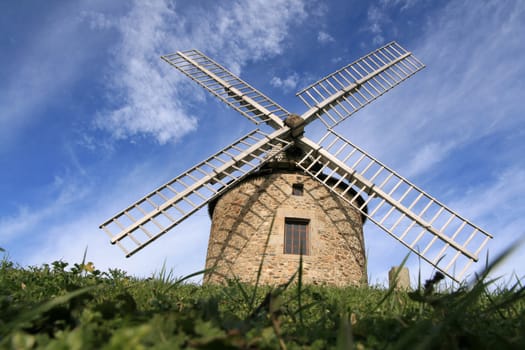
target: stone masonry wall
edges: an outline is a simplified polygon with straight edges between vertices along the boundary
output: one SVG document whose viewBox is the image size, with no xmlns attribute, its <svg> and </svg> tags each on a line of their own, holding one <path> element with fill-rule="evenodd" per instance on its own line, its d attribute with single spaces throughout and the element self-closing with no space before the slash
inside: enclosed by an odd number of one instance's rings
<svg viewBox="0 0 525 350">
<path fill-rule="evenodd" d="M 238 278 L 244 282 L 255 283 L 261 262 L 264 257 L 259 283 L 276 285 L 286 282 L 298 269 L 300 255 L 284 254 L 284 228 L 285 218 L 309 219 L 309 254 L 303 256 L 303 282 L 313 284 L 329 284 L 333 285 L 366 284 L 366 262 L 362 228 L 363 224 L 361 215 L 347 203 L 329 191 L 318 181 L 299 173 L 275 173 L 246 180 L 226 193 L 219 199 L 214 208 L 206 262 L 206 268 L 213 268 L 212 272 L 204 275 L 204 283 L 223 283 L 226 278 Z M 304 191 L 302 196 L 292 195 L 292 185 L 296 183 L 303 184 Z"/>
</svg>

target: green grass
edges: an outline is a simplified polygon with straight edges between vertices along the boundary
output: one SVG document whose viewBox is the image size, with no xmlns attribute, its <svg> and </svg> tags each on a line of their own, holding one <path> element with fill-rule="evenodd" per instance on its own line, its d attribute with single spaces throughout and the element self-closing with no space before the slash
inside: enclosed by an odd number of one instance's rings
<svg viewBox="0 0 525 350">
<path fill-rule="evenodd" d="M 430 349 L 484 349 L 525 348 L 525 290 L 520 281 L 505 287 L 498 287 L 483 274 L 477 282 L 438 293 L 431 279 L 414 291 L 406 292 L 376 287 L 355 287 L 339 288 L 302 285 L 300 270 L 289 284 L 279 287 L 251 286 L 232 281 L 226 286 L 202 286 L 186 283 L 164 267 L 150 279 L 136 279 L 117 269 L 101 272 L 85 260 L 72 266 L 60 261 L 44 266 L 21 268 L 4 257 L 0 262 L 0 348 L 13 349 L 172 349 L 183 348 L 206 349 Z"/>
</svg>

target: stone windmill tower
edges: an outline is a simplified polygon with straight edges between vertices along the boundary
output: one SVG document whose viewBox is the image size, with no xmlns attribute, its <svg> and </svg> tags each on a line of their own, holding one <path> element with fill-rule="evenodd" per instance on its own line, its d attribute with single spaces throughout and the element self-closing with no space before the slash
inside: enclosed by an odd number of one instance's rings
<svg viewBox="0 0 525 350">
<path fill-rule="evenodd" d="M 284 282 L 297 270 L 300 258 L 303 262 L 303 281 L 307 283 L 324 283 L 340 285 L 366 283 L 366 263 L 362 228 L 366 218 L 454 281 L 460 281 L 492 236 L 460 216 L 337 133 L 334 128 L 357 111 L 423 68 L 423 64 L 409 52 L 393 41 L 315 83 L 296 94 L 307 106 L 307 111 L 300 116 L 292 114 L 220 65 L 196 50 L 173 53 L 162 57 L 166 61 L 257 125 L 256 129 L 131 205 L 100 226 L 125 253 L 129 257 L 164 234 L 203 206 L 208 205 L 212 221 L 206 266 L 212 269 L 204 278 L 205 282 L 221 282 L 228 278 L 239 278 L 244 281 L 277 284 Z M 316 143 L 304 135 L 304 126 L 319 119 L 328 130 Z"/>
<path fill-rule="evenodd" d="M 316 179 L 295 166 L 300 149 L 294 152 L 284 152 L 209 204 L 209 211 L 212 222 L 206 264 L 212 272 L 205 275 L 204 282 L 221 282 L 226 278 L 236 277 L 245 282 L 259 282 L 265 284 L 284 284 L 298 269 L 300 256 L 302 255 L 302 277 L 304 283 L 324 283 L 338 285 L 366 283 L 366 263 L 363 232 L 363 224 L 366 217 L 347 202 L 332 193 Z M 350 188 L 346 198 L 350 199 L 357 193 Z M 328 178 L 323 174 L 324 179 L 333 184 L 338 180 Z M 347 184 L 340 184 L 341 190 L 347 189 Z M 362 204 L 364 200 L 357 196 L 357 202 Z"/>
</svg>

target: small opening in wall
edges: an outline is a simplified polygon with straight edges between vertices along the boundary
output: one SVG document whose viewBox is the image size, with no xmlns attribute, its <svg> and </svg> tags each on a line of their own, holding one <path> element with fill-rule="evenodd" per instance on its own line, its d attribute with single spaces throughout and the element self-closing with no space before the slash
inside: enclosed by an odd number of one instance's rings
<svg viewBox="0 0 525 350">
<path fill-rule="evenodd" d="M 285 219 L 284 252 L 286 254 L 298 254 L 309 255 L 309 219 L 287 218 Z"/>
<path fill-rule="evenodd" d="M 297 183 L 296 183 L 292 185 L 292 195 L 298 196 L 302 196 L 303 194 L 304 189 L 303 184 Z"/>
</svg>

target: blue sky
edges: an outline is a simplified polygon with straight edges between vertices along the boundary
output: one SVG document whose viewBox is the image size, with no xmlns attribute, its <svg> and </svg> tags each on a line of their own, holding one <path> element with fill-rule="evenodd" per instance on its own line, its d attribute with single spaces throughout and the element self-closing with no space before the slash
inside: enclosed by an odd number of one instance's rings
<svg viewBox="0 0 525 350">
<path fill-rule="evenodd" d="M 35 265 L 60 259 L 70 262 L 79 262 L 87 246 L 89 260 L 101 269 L 118 267 L 138 276 L 148 276 L 166 264 L 177 276 L 203 269 L 210 222 L 204 209 L 128 260 L 97 226 L 137 199 L 253 129 L 252 123 L 208 94 L 161 60 L 160 55 L 197 47 L 289 110 L 300 114 L 306 110 L 294 93 L 311 83 L 389 41 L 396 40 L 426 64 L 426 68 L 340 125 L 338 131 L 453 209 L 495 235 L 488 247 L 491 258 L 525 234 L 525 39 L 525 3 L 521 1 L 427 1 L 405 0 L 353 1 L 307 1 L 299 0 L 253 1 L 53 1 L 0 2 L 0 247 L 6 249 L 11 259 L 23 265 Z M 371 224 L 365 226 L 370 283 L 384 283 L 389 268 L 400 263 L 407 250 Z M 507 279 L 525 275 L 524 246 L 496 271 Z M 408 263 L 414 280 L 420 264 L 413 256 Z M 312 138 L 323 131 L 312 126 L 305 132 Z M 424 278 L 431 273 L 430 267 L 420 267 Z"/>
</svg>

